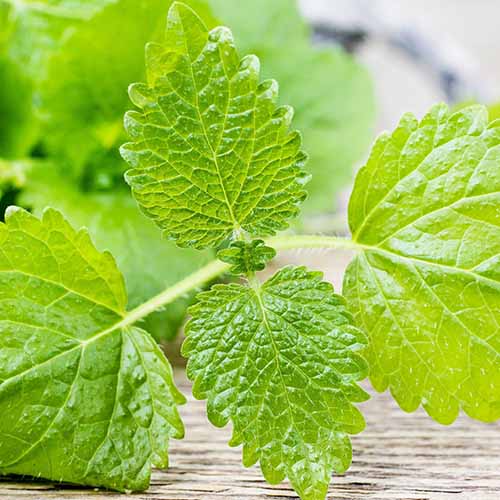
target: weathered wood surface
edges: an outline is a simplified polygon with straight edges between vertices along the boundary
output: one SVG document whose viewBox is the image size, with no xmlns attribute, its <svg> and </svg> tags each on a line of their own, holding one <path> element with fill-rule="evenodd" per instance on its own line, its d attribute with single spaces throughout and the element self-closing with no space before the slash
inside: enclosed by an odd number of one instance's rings
<svg viewBox="0 0 500 500">
<path fill-rule="evenodd" d="M 354 458 L 352 467 L 343 477 L 333 477 L 329 499 L 344 500 L 500 500 L 500 424 L 485 425 L 462 416 L 452 427 L 442 427 L 430 420 L 423 411 L 411 414 L 402 413 L 388 395 L 375 395 L 372 400 L 362 405 L 367 419 L 367 431 L 353 438 Z M 235 499 L 247 500 L 296 498 L 288 485 L 270 486 L 264 482 L 257 467 L 246 469 L 241 465 L 239 448 L 228 448 L 227 443 L 231 429 L 215 429 L 206 419 L 204 405 L 190 397 L 188 404 L 182 408 L 186 429 L 186 439 L 172 442 L 170 455 L 171 468 L 165 471 L 154 471 L 151 488 L 146 493 L 134 494 L 131 498 L 154 500 L 213 500 Z M 0 481 L 0 498 L 8 500 L 49 499 L 70 500 L 103 498 L 107 500 L 128 498 L 118 494 L 44 482 L 16 482 L 12 479 L 4 478 Z M 179 385 L 186 395 L 190 395 L 190 387 L 182 370 L 175 372 Z"/>
</svg>

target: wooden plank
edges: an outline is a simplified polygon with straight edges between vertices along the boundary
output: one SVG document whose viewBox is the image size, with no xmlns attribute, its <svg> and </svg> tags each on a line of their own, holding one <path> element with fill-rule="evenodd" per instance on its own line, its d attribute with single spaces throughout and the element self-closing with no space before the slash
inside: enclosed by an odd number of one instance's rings
<svg viewBox="0 0 500 500">
<path fill-rule="evenodd" d="M 337 500 L 500 500 L 500 424 L 480 424 L 462 415 L 453 426 L 444 427 L 434 423 L 422 410 L 410 415 L 402 412 L 387 394 L 373 396 L 372 400 L 361 405 L 367 419 L 367 431 L 353 438 L 354 458 L 352 468 L 343 476 L 333 478 L 329 498 Z M 266 485 L 257 466 L 246 469 L 241 464 L 241 449 L 227 447 L 231 429 L 216 429 L 206 420 L 204 403 L 189 398 L 188 404 L 181 409 L 186 427 L 186 439 L 171 443 L 171 467 L 167 471 L 154 471 L 151 487 L 147 492 L 133 495 L 133 499 L 176 500 L 248 500 L 297 498 L 286 483 L 278 486 Z M 3 478 L 0 482 L 0 498 L 8 500 L 49 499 L 71 500 L 103 498 L 107 500 L 116 500 L 126 498 L 116 493 L 45 482 L 17 482 L 12 478 Z M 176 378 L 185 395 L 190 395 L 190 386 L 182 370 L 176 370 Z"/>
</svg>

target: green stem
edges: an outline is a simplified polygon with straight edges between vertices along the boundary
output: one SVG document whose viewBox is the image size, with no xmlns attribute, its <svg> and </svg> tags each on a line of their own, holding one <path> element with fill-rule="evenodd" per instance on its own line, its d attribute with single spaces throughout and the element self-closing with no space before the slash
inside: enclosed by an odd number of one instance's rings
<svg viewBox="0 0 500 500">
<path fill-rule="evenodd" d="M 230 268 L 230 265 L 224 263 L 218 260 L 214 260 L 200 269 L 129 312 L 120 323 L 120 327 L 129 326 L 141 320 L 153 312 L 174 301 L 194 289 L 201 287 L 225 272 Z M 288 236 L 276 237 L 268 239 L 266 243 L 277 250 L 284 250 L 306 248 L 327 248 L 349 250 L 360 250 L 365 247 L 347 238 L 334 237 L 328 236 L 301 235 L 293 236 Z"/>
<path fill-rule="evenodd" d="M 214 260 L 208 264 L 162 292 L 127 313 L 120 325 L 122 327 L 133 324 L 166 305 L 173 302 L 180 297 L 194 289 L 201 287 L 225 272 L 231 267 L 229 265 L 217 260 Z"/>
<path fill-rule="evenodd" d="M 266 243 L 277 250 L 282 250 L 306 248 L 326 248 L 358 251 L 364 248 L 363 246 L 355 242 L 349 238 L 329 236 L 303 235 L 292 235 L 290 236 L 281 236 L 268 239 Z"/>
</svg>

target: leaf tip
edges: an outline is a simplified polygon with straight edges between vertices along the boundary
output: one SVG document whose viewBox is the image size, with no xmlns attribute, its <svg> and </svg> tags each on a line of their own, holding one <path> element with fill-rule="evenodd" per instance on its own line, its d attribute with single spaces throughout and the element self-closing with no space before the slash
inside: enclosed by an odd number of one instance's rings
<svg viewBox="0 0 500 500">
<path fill-rule="evenodd" d="M 279 93 L 279 86 L 278 82 L 274 79 L 267 79 L 260 83 L 258 89 L 258 94 L 265 98 L 266 98 L 274 102 L 277 100 Z"/>
<path fill-rule="evenodd" d="M 6 221 L 12 217 L 15 217 L 17 213 L 18 214 L 26 211 L 19 206 L 11 205 L 6 208 L 5 213 L 5 219 Z"/>
<path fill-rule="evenodd" d="M 192 17 L 205 31 L 209 31 L 203 21 L 193 8 L 183 2 L 175 0 L 172 4 L 168 12 L 167 18 L 170 23 L 177 24 L 181 22 L 183 17 Z"/>
<path fill-rule="evenodd" d="M 240 70 L 247 70 L 254 74 L 259 74 L 261 67 L 260 59 L 254 54 L 250 54 L 242 58 L 240 65 Z"/>
<path fill-rule="evenodd" d="M 217 26 L 209 32 L 209 41 L 221 44 L 228 44 L 234 47 L 234 38 L 232 32 L 228 27 L 222 26 Z"/>
</svg>

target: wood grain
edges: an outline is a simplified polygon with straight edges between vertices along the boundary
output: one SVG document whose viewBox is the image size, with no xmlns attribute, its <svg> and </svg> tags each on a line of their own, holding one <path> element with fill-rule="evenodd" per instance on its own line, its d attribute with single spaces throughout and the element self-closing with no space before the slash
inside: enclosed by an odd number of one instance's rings
<svg viewBox="0 0 500 500">
<path fill-rule="evenodd" d="M 371 401 L 361 405 L 367 420 L 367 431 L 353 438 L 354 458 L 352 468 L 343 476 L 333 478 L 328 499 L 339 500 L 500 500 L 500 424 L 480 424 L 462 415 L 453 426 L 444 427 L 434 423 L 422 410 L 410 415 L 402 412 L 387 394 L 373 396 Z M 189 398 L 188 404 L 181 409 L 186 427 L 186 439 L 171 443 L 171 467 L 167 470 L 154 472 L 150 489 L 144 493 L 131 495 L 132 499 L 151 500 L 226 500 L 233 499 L 249 500 L 297 498 L 286 482 L 278 486 L 266 485 L 257 466 L 246 470 L 241 464 L 240 449 L 227 447 L 231 429 L 216 429 L 206 420 L 204 403 Z M 8 500 L 49 499 L 71 500 L 104 498 L 108 500 L 122 500 L 127 497 L 115 493 L 32 480 L 17 482 L 20 478 L 1 478 L 0 483 L 0 498 Z M 178 383 L 185 395 L 190 395 L 190 385 L 181 369 L 175 371 Z"/>
</svg>

